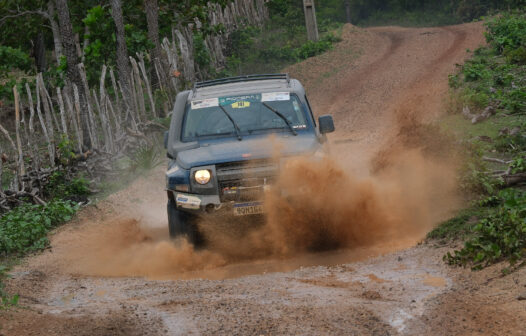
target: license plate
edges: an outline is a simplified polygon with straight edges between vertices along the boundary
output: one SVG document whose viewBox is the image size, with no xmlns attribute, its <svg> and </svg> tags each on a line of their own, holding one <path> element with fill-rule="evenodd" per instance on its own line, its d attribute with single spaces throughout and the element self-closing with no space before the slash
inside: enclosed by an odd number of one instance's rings
<svg viewBox="0 0 526 336">
<path fill-rule="evenodd" d="M 234 204 L 234 215 L 237 216 L 242 216 L 259 214 L 263 213 L 263 204 L 260 202 L 252 202 L 248 203 L 238 203 Z"/>
</svg>

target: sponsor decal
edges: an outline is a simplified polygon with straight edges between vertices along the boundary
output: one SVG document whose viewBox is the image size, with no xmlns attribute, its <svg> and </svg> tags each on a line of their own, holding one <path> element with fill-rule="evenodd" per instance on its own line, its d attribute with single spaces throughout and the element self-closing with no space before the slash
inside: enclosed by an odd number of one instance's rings
<svg viewBox="0 0 526 336">
<path fill-rule="evenodd" d="M 200 208 L 201 200 L 200 198 L 193 196 L 181 194 L 177 194 L 176 198 L 176 202 L 177 206 L 188 209 L 198 209 Z"/>
<path fill-rule="evenodd" d="M 219 99 L 217 98 L 211 98 L 209 99 L 199 100 L 195 100 L 191 102 L 191 109 L 200 109 L 219 106 Z"/>
<path fill-rule="evenodd" d="M 290 93 L 288 92 L 272 92 L 268 93 L 263 93 L 261 97 L 261 101 L 263 102 L 280 101 L 286 101 L 290 100 Z"/>
</svg>

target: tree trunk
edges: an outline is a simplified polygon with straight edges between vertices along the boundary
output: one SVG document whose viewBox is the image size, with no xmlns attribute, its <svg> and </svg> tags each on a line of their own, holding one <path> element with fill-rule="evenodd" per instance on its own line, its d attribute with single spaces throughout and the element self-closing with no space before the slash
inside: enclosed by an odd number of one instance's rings
<svg viewBox="0 0 526 336">
<path fill-rule="evenodd" d="M 92 145 L 89 136 L 89 123 L 87 105 L 87 98 L 85 94 L 84 84 L 81 77 L 78 67 L 79 61 L 77 50 L 75 37 L 71 23 L 69 9 L 67 4 L 67 0 L 56 0 L 57 12 L 60 25 L 60 32 L 64 54 L 66 56 L 67 66 L 67 76 L 70 82 L 76 85 L 79 89 L 80 113 L 82 133 L 83 133 L 83 145 L 86 149 L 90 149 Z"/>
<path fill-rule="evenodd" d="M 54 43 L 55 55 L 57 61 L 57 65 L 60 65 L 60 59 L 63 54 L 62 50 L 62 46 L 60 34 L 60 29 L 55 19 L 55 12 L 54 1 L 50 0 L 47 5 L 47 15 L 48 15 L 47 19 L 49 20 L 53 36 Z"/>
<path fill-rule="evenodd" d="M 130 79 L 131 67 L 129 61 L 127 48 L 125 38 L 125 32 L 123 20 L 123 13 L 122 11 L 121 0 L 110 0 L 112 10 L 111 13 L 115 24 L 116 34 L 116 54 L 117 60 L 116 60 L 119 79 L 122 85 L 123 98 L 128 108 L 132 108 L 130 84 Z"/>
<path fill-rule="evenodd" d="M 47 68 L 47 64 L 45 54 L 45 44 L 43 34 L 42 32 L 39 32 L 35 38 L 33 42 L 33 51 L 35 62 L 37 68 L 37 72 L 46 72 Z"/>
<path fill-rule="evenodd" d="M 166 84 L 164 73 L 166 68 L 166 64 L 161 57 L 161 47 L 159 37 L 158 12 L 159 11 L 158 4 L 158 0 L 144 0 L 144 5 L 146 14 L 148 31 L 148 36 L 149 40 L 153 43 L 153 47 L 150 51 L 152 69 L 151 73 L 152 83 L 151 83 L 154 88 L 158 88 Z M 157 76 L 155 70 L 154 64 L 162 64 L 162 69 Z"/>
</svg>

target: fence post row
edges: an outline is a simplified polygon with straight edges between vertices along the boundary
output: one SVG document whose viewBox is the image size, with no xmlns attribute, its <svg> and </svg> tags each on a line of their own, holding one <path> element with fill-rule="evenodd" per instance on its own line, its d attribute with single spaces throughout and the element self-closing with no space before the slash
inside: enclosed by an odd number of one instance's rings
<svg viewBox="0 0 526 336">
<path fill-rule="evenodd" d="M 34 89 L 26 83 L 23 98 L 15 85 L 13 89 L 15 109 L 15 142 L 5 126 L 0 124 L 0 133 L 7 141 L 9 148 L 0 148 L 0 209 L 7 209 L 3 198 L 4 192 L 2 171 L 8 169 L 15 175 L 9 186 L 21 195 L 25 192 L 40 204 L 44 204 L 37 194 L 41 192 L 41 179 L 55 169 L 58 161 L 57 145 L 63 140 L 71 142 L 79 156 L 84 156 L 88 154 L 83 146 L 83 137 L 89 137 L 94 151 L 114 156 L 124 151 L 131 141 L 148 141 L 143 132 L 152 119 L 167 115 L 173 105 L 176 94 L 193 82 L 206 77 L 206 69 L 200 69 L 194 60 L 193 41 L 195 31 L 200 29 L 201 23 L 197 21 L 185 26 L 173 27 L 171 36 L 162 38 L 161 47 L 161 59 L 155 59 L 148 72 L 143 53 L 130 57 L 131 65 L 130 100 L 124 98 L 122 84 L 115 77 L 113 69 L 103 65 L 98 90 L 89 88 L 84 63 L 78 64 L 87 102 L 87 134 L 83 134 L 79 88 L 73 83 L 66 81 L 66 86 L 62 89 L 45 83 L 42 73 L 37 74 Z M 246 25 L 262 26 L 268 17 L 268 12 L 265 5 L 266 0 L 235 0 L 223 8 L 218 4 L 208 4 L 208 17 L 212 25 L 220 25 L 224 28 L 217 34 L 205 36 L 204 45 L 210 56 L 211 65 L 218 69 L 226 65 L 225 47 L 230 34 L 234 31 Z M 159 82 L 161 93 L 165 100 L 160 107 L 156 105 L 154 93 L 149 76 L 151 74 L 167 79 Z M 105 89 L 108 71 L 111 83 L 111 94 Z M 41 151 L 45 147 L 47 159 L 41 159 Z M 25 118 L 24 107 L 29 111 L 29 120 Z M 40 126 L 35 127 L 35 116 Z M 48 159 L 48 164 L 42 163 Z"/>
</svg>

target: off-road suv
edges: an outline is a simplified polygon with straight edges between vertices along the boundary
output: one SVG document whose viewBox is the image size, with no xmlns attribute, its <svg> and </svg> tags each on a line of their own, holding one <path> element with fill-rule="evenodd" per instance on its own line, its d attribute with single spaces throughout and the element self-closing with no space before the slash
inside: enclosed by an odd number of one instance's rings
<svg viewBox="0 0 526 336">
<path fill-rule="evenodd" d="M 181 92 L 177 95 L 169 131 L 165 135 L 165 146 L 170 160 L 166 174 L 168 201 L 167 207 L 170 237 L 185 235 L 194 243 L 198 241 L 200 236 L 196 224 L 197 217 L 217 214 L 237 216 L 254 215 L 264 212 L 261 201 L 264 190 L 270 186 L 280 170 L 280 165 L 274 157 L 275 152 L 270 136 L 280 143 L 280 157 L 284 159 L 293 156 L 322 154 L 327 133 L 334 132 L 334 124 L 331 115 L 320 116 L 317 125 L 303 87 L 300 82 L 283 73 L 235 77 L 196 83 L 193 90 Z"/>
</svg>

